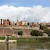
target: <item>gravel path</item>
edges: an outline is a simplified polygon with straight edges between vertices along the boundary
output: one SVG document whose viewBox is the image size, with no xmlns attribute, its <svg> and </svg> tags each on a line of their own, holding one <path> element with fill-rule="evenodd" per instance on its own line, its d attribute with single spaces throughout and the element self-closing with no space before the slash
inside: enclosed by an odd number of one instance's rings
<svg viewBox="0 0 50 50">
<path fill-rule="evenodd" d="M 9 42 L 16 42 L 18 40 L 9 40 Z M 0 42 L 6 42 L 6 40 L 0 40 Z"/>
</svg>

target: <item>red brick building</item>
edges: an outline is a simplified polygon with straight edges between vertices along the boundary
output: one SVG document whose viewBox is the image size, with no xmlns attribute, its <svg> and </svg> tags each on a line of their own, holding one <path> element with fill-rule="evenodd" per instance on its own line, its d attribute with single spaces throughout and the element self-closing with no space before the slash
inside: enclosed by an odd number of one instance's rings
<svg viewBox="0 0 50 50">
<path fill-rule="evenodd" d="M 22 21 L 18 22 L 17 23 L 18 26 L 22 26 Z"/>
<path fill-rule="evenodd" d="M 3 20 L 3 26 L 9 26 L 9 20 Z"/>
<path fill-rule="evenodd" d="M 32 26 L 35 26 L 36 25 L 33 21 L 32 24 Z"/>
</svg>

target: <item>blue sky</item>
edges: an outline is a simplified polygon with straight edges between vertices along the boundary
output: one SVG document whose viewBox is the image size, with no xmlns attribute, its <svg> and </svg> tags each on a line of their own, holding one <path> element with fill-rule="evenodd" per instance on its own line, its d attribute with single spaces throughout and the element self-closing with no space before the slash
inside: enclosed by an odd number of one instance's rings
<svg viewBox="0 0 50 50">
<path fill-rule="evenodd" d="M 50 7 L 50 0 L 0 0 L 0 5 L 6 5 L 17 6 L 30 7 L 34 6 L 35 4 L 35 6 L 40 5 L 44 7 Z"/>
<path fill-rule="evenodd" d="M 30 21 L 33 22 L 31 21 L 36 22 L 42 22 L 47 21 L 45 22 L 50 22 L 50 0 L 0 0 L 0 20 L 1 18 L 4 19 L 9 19 L 13 21 L 18 21 L 16 20 L 25 21 Z"/>
</svg>

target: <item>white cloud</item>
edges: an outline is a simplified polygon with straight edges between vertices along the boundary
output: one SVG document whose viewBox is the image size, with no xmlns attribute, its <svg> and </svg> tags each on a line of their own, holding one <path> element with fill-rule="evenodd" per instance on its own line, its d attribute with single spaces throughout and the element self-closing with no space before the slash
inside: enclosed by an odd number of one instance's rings
<svg viewBox="0 0 50 50">
<path fill-rule="evenodd" d="M 29 21 L 32 22 L 30 21 L 37 22 L 44 22 L 42 21 L 50 22 L 50 7 L 43 7 L 39 5 L 38 6 L 28 7 L 17 7 L 5 5 L 1 5 L 3 6 L 0 6 L 0 20 L 1 18 L 4 19 L 9 19 L 13 21 L 17 21 L 18 18 L 19 22 L 21 20 L 25 21 L 23 20 L 27 21 Z"/>
</svg>

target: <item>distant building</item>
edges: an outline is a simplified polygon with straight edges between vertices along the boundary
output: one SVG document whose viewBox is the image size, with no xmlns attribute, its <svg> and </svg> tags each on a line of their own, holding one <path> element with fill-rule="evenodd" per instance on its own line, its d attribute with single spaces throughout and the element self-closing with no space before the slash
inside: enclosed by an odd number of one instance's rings
<svg viewBox="0 0 50 50">
<path fill-rule="evenodd" d="M 17 25 L 18 26 L 22 26 L 22 21 L 19 22 L 18 20 Z"/>
<path fill-rule="evenodd" d="M 49 30 L 50 28 L 50 23 L 47 23 L 47 26 Z"/>
<path fill-rule="evenodd" d="M 26 26 L 27 24 L 28 23 L 24 21 L 23 23 L 22 21 L 22 25 Z"/>
<path fill-rule="evenodd" d="M 49 27 L 50 27 L 50 23 L 45 24 Z"/>
<path fill-rule="evenodd" d="M 28 22 L 27 24 L 28 26 L 32 26 L 32 22 Z"/>
<path fill-rule="evenodd" d="M 23 21 L 17 21 L 17 23 L 14 23 L 18 26 L 26 26 L 27 24 L 27 22 Z"/>
<path fill-rule="evenodd" d="M 32 22 L 32 27 L 39 27 L 39 23 Z"/>
<path fill-rule="evenodd" d="M 3 20 L 3 26 L 9 26 L 10 25 L 10 21 L 7 19 L 8 20 Z"/>
<path fill-rule="evenodd" d="M 40 25 L 45 26 L 46 24 L 46 22 L 41 22 Z"/>
<path fill-rule="evenodd" d="M 32 26 L 35 26 L 36 25 L 33 21 L 32 24 Z"/>
</svg>

